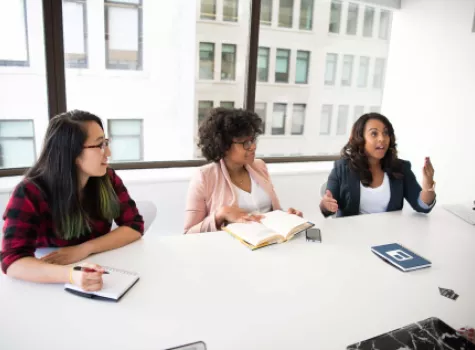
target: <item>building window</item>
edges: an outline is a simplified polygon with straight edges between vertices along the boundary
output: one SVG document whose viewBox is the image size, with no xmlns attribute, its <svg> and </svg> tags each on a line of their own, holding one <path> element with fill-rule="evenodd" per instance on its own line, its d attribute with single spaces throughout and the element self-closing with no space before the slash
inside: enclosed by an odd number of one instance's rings
<svg viewBox="0 0 475 350">
<path fill-rule="evenodd" d="M 221 80 L 235 80 L 236 76 L 236 45 L 230 44 L 222 44 L 221 76 Z"/>
<path fill-rule="evenodd" d="M 36 157 L 35 146 L 34 120 L 2 120 L 0 123 L 0 168 L 7 168 L 30 167 L 34 162 Z"/>
<path fill-rule="evenodd" d="M 364 106 L 354 106 L 354 111 L 353 122 L 356 122 L 364 113 Z"/>
<path fill-rule="evenodd" d="M 270 49 L 265 47 L 259 47 L 258 56 L 258 64 L 257 81 L 263 82 L 267 82 L 268 80 L 269 63 Z"/>
<path fill-rule="evenodd" d="M 293 5 L 294 1 L 292 0 L 279 0 L 279 20 L 278 25 L 279 27 L 292 28 L 293 20 Z"/>
<path fill-rule="evenodd" d="M 341 83 L 342 86 L 351 86 L 352 84 L 352 74 L 353 70 L 354 56 L 352 55 L 344 55 L 343 60 L 342 78 Z"/>
<path fill-rule="evenodd" d="M 216 0 L 201 0 L 200 18 L 202 19 L 209 20 L 215 20 L 216 18 Z"/>
<path fill-rule="evenodd" d="M 141 119 L 108 119 L 108 131 L 111 142 L 110 141 L 111 159 L 116 162 L 127 161 L 139 161 L 143 160 L 143 126 L 142 128 L 143 120 Z"/>
<path fill-rule="evenodd" d="M 358 84 L 357 82 L 358 87 L 363 88 L 367 86 L 368 75 L 369 71 L 369 63 L 370 61 L 369 57 L 361 56 L 360 59 L 359 63 L 358 80 Z"/>
<path fill-rule="evenodd" d="M 220 103 L 220 107 L 228 109 L 233 109 L 235 105 L 236 104 L 232 101 L 221 101 Z"/>
<path fill-rule="evenodd" d="M 200 60 L 199 67 L 199 79 L 210 80 L 214 79 L 214 58 L 215 54 L 214 53 L 215 47 L 214 43 L 200 42 L 200 51 L 199 56 Z"/>
<path fill-rule="evenodd" d="M 327 53 L 326 59 L 325 80 L 325 85 L 335 85 L 336 74 L 337 68 L 338 55 L 333 53 Z"/>
<path fill-rule="evenodd" d="M 341 19 L 342 5 L 340 1 L 332 1 L 331 4 L 330 16 L 329 31 L 331 33 L 339 33 L 340 31 L 340 23 Z"/>
<path fill-rule="evenodd" d="M 309 65 L 310 53 L 309 51 L 297 51 L 296 72 L 296 78 L 295 82 L 298 84 L 307 84 L 308 82 Z"/>
<path fill-rule="evenodd" d="M 347 105 L 340 105 L 338 109 L 337 129 L 336 134 L 339 135 L 345 135 L 347 131 L 349 109 L 349 106 Z"/>
<path fill-rule="evenodd" d="M 363 32 L 363 36 L 366 37 L 372 37 L 373 35 L 374 18 L 375 14 L 375 9 L 371 7 L 365 7 L 364 15 Z"/>
<path fill-rule="evenodd" d="M 88 64 L 87 47 L 87 25 L 86 4 L 86 0 L 63 0 L 63 24 L 64 46 L 65 66 L 69 68 L 87 68 Z"/>
<path fill-rule="evenodd" d="M 142 70 L 142 0 L 113 1 L 105 0 L 105 29 L 106 51 L 106 67 L 109 69 Z"/>
<path fill-rule="evenodd" d="M 381 109 L 380 106 L 371 106 L 370 108 L 370 112 L 373 113 L 381 113 Z"/>
<path fill-rule="evenodd" d="M 303 135 L 304 131 L 305 116 L 306 106 L 305 104 L 294 104 L 293 106 L 292 121 L 291 134 L 294 135 Z"/>
<path fill-rule="evenodd" d="M 314 1 L 312 0 L 301 0 L 300 15 L 300 19 L 299 28 L 302 30 L 312 30 L 313 24 L 313 13 Z"/>
<path fill-rule="evenodd" d="M 267 111 L 267 105 L 266 103 L 262 103 L 256 102 L 255 105 L 255 112 L 262 120 L 262 133 L 265 134 L 266 119 Z"/>
<path fill-rule="evenodd" d="M 349 35 L 356 35 L 357 33 L 358 18 L 359 8 L 358 4 L 350 3 L 349 3 L 347 20 L 347 24 L 346 33 Z"/>
<path fill-rule="evenodd" d="M 198 126 L 199 126 L 208 114 L 213 107 L 213 101 L 199 101 L 198 112 Z"/>
<path fill-rule="evenodd" d="M 320 119 L 320 135 L 330 135 L 331 129 L 331 123 L 333 111 L 333 106 L 331 105 L 322 105 L 322 109 Z"/>
<path fill-rule="evenodd" d="M 389 31 L 391 20 L 391 12 L 386 10 L 381 10 L 380 16 L 379 37 L 380 39 L 387 40 L 389 37 Z"/>
<path fill-rule="evenodd" d="M 384 79 L 385 63 L 385 59 L 383 58 L 376 58 L 375 63 L 375 67 L 373 79 L 373 87 L 376 88 L 380 89 L 383 87 Z"/>
<path fill-rule="evenodd" d="M 261 4 L 260 23 L 262 25 L 271 25 L 272 21 L 272 16 L 273 0 L 261 0 Z"/>
<path fill-rule="evenodd" d="M 284 135 L 285 133 L 286 115 L 287 104 L 281 103 L 274 103 L 272 119 L 272 135 Z"/>
<path fill-rule="evenodd" d="M 275 82 L 286 83 L 288 83 L 289 79 L 289 68 L 290 54 L 290 50 L 284 49 L 277 49 L 276 59 L 276 63 Z"/>
<path fill-rule="evenodd" d="M 233 22 L 237 22 L 238 20 L 238 10 L 239 0 L 224 0 L 223 7 L 223 21 Z"/>
<path fill-rule="evenodd" d="M 28 30 L 27 21 L 27 17 L 26 0 L 10 0 L 1 2 L 0 21 L 0 66 L 18 66 L 25 67 L 29 66 Z"/>
</svg>

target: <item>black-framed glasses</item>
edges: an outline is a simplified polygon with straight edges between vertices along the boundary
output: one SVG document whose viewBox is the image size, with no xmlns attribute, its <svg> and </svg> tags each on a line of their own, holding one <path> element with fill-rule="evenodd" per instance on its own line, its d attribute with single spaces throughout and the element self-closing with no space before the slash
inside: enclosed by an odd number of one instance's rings
<svg viewBox="0 0 475 350">
<path fill-rule="evenodd" d="M 99 144 L 97 145 L 87 146 L 82 147 L 86 149 L 99 148 L 103 153 L 105 150 L 105 148 L 109 146 L 109 139 L 105 139 Z"/>
<path fill-rule="evenodd" d="M 241 142 L 232 142 L 235 144 L 241 144 L 243 146 L 244 150 L 250 150 L 252 146 L 257 144 L 257 137 L 253 137 L 252 139 Z"/>
</svg>

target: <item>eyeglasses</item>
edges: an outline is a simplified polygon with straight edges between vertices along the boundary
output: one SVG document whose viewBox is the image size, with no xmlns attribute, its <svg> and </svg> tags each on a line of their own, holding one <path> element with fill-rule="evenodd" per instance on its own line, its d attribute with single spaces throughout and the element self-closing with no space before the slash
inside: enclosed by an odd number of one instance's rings
<svg viewBox="0 0 475 350">
<path fill-rule="evenodd" d="M 104 152 L 106 147 L 109 147 L 109 139 L 104 139 L 100 144 L 91 146 L 85 146 L 82 148 L 89 149 L 98 148 L 103 152 Z"/>
<path fill-rule="evenodd" d="M 250 150 L 252 146 L 257 144 L 257 137 L 253 137 L 252 139 L 241 142 L 232 142 L 235 144 L 241 144 L 243 146 L 244 150 Z"/>
</svg>

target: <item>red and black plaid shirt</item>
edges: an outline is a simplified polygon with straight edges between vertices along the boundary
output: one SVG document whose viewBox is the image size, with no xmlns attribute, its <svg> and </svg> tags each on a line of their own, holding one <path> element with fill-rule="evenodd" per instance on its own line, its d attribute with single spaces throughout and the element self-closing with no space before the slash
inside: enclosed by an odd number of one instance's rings
<svg viewBox="0 0 475 350">
<path fill-rule="evenodd" d="M 91 231 L 77 239 L 65 240 L 58 237 L 54 232 L 51 210 L 47 201 L 36 185 L 24 179 L 15 189 L 10 199 L 3 217 L 5 221 L 3 229 L 4 235 L 0 254 L 2 271 L 6 273 L 9 266 L 18 259 L 25 257 L 33 257 L 37 247 L 60 247 L 77 245 L 109 233 L 111 229 L 112 223 L 105 220 L 92 220 L 91 225 Z M 143 218 L 139 213 L 134 202 L 130 197 L 122 181 L 112 169 L 108 169 L 108 174 L 111 178 L 111 182 L 120 202 L 120 216 L 114 220 L 118 226 L 127 226 L 143 234 L 144 228 Z"/>
</svg>

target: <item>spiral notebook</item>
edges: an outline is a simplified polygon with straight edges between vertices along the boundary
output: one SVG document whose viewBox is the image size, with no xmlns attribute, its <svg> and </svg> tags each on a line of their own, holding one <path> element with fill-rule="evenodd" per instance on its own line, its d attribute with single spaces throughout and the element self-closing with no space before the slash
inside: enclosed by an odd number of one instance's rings
<svg viewBox="0 0 475 350">
<path fill-rule="evenodd" d="M 136 284 L 139 279 L 139 275 L 137 273 L 110 267 L 103 266 L 105 270 L 110 273 L 102 275 L 103 281 L 103 287 L 100 291 L 92 292 L 85 291 L 81 288 L 75 285 L 69 284 L 65 284 L 64 289 L 69 292 L 75 295 L 89 298 L 113 301 L 118 301 Z"/>
</svg>

